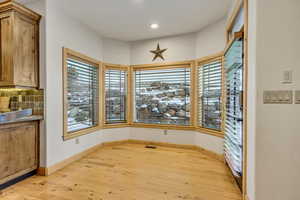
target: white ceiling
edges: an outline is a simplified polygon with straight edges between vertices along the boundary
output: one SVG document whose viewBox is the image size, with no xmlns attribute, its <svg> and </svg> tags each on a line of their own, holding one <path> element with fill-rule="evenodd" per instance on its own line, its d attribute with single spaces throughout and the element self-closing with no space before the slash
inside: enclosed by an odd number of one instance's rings
<svg viewBox="0 0 300 200">
<path fill-rule="evenodd" d="M 125 41 L 133 41 L 189 33 L 198 31 L 208 25 L 216 22 L 225 17 L 234 0 L 87 0 L 60 0 L 58 5 L 69 15 L 78 20 L 82 23 L 88 26 L 102 36 Z M 152 23 L 157 23 L 160 25 L 160 29 L 153 30 L 148 26 Z M 21 3 L 26 4 L 36 0 L 16 0 Z"/>
<path fill-rule="evenodd" d="M 67 13 L 96 31 L 101 35 L 107 37 L 127 41 L 131 41 L 154 38 L 193 32 L 197 31 L 212 23 L 224 18 L 231 4 L 232 0 L 91 0 L 87 1 L 81 0 L 61 0 L 60 4 Z M 148 27 L 152 23 L 158 23 L 161 27 L 156 30 L 152 30 Z"/>
</svg>

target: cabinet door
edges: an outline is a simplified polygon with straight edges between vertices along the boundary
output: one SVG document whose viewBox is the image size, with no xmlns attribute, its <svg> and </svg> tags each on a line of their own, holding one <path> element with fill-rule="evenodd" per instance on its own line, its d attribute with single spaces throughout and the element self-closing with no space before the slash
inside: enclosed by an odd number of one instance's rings
<svg viewBox="0 0 300 200">
<path fill-rule="evenodd" d="M 13 49 L 12 42 L 13 38 L 12 31 L 12 19 L 11 15 L 7 14 L 0 16 L 0 86 L 3 85 L 9 85 L 7 86 L 13 85 L 13 64 L 12 57 Z"/>
<path fill-rule="evenodd" d="M 14 43 L 15 47 L 14 60 L 14 73 L 15 85 L 20 86 L 37 87 L 38 59 L 38 35 L 37 26 L 36 22 L 25 17 L 19 14 L 16 14 L 14 20 Z"/>
<path fill-rule="evenodd" d="M 29 122 L 27 123 L 22 123 L 0 126 L 0 184 L 4 183 L 17 177 L 25 174 L 36 169 L 38 165 L 37 138 L 37 122 Z"/>
</svg>

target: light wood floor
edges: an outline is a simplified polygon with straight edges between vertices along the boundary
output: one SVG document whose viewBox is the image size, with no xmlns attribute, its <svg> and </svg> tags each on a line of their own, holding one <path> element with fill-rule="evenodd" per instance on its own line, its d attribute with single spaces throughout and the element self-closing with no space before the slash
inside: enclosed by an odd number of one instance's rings
<svg viewBox="0 0 300 200">
<path fill-rule="evenodd" d="M 241 195 L 228 170 L 222 162 L 209 157 L 197 151 L 162 147 L 155 149 L 146 149 L 143 145 L 137 144 L 126 144 L 117 146 L 102 148 L 83 159 L 76 162 L 48 177 L 34 176 L 0 192 L 0 199 L 3 200 L 178 200 L 242 200 Z"/>
</svg>

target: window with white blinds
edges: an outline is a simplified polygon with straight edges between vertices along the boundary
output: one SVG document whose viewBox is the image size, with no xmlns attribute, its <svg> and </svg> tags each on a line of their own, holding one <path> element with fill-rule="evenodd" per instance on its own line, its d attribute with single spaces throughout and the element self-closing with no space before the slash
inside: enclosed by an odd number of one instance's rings
<svg viewBox="0 0 300 200">
<path fill-rule="evenodd" d="M 222 64 L 221 60 L 217 60 L 206 64 L 204 64 L 198 67 L 198 126 L 205 128 L 221 131 L 221 123 L 222 117 L 221 110 L 222 88 Z"/>
<path fill-rule="evenodd" d="M 190 107 L 191 103 L 190 100 L 191 82 L 190 78 L 192 69 L 183 67 L 183 68 L 158 69 L 146 70 L 135 70 L 135 122 L 149 124 L 163 124 L 186 125 L 190 125 Z"/>
<path fill-rule="evenodd" d="M 67 64 L 67 92 L 67 110 L 67 129 L 68 133 L 72 133 L 76 131 L 93 127 L 98 125 L 98 112 L 99 114 L 98 103 L 99 96 L 98 92 L 99 90 L 98 71 L 98 67 L 92 65 L 81 60 L 77 60 L 73 58 L 69 58 L 66 60 Z"/>
<path fill-rule="evenodd" d="M 112 69 L 108 69 L 105 73 L 105 110 L 106 122 L 107 124 L 122 123 L 126 122 L 126 105 L 127 81 L 127 71 L 121 70 Z"/>
</svg>

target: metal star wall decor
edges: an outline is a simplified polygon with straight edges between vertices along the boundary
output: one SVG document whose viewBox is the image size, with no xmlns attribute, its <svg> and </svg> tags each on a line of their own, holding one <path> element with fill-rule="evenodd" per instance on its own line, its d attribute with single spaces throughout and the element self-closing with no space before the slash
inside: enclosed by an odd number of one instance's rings
<svg viewBox="0 0 300 200">
<path fill-rule="evenodd" d="M 155 54 L 153 60 L 151 61 L 154 61 L 158 58 L 162 58 L 160 59 L 164 60 L 163 53 L 168 49 L 160 49 L 160 46 L 158 42 L 156 50 L 151 50 L 150 52 L 154 54 Z"/>
</svg>

